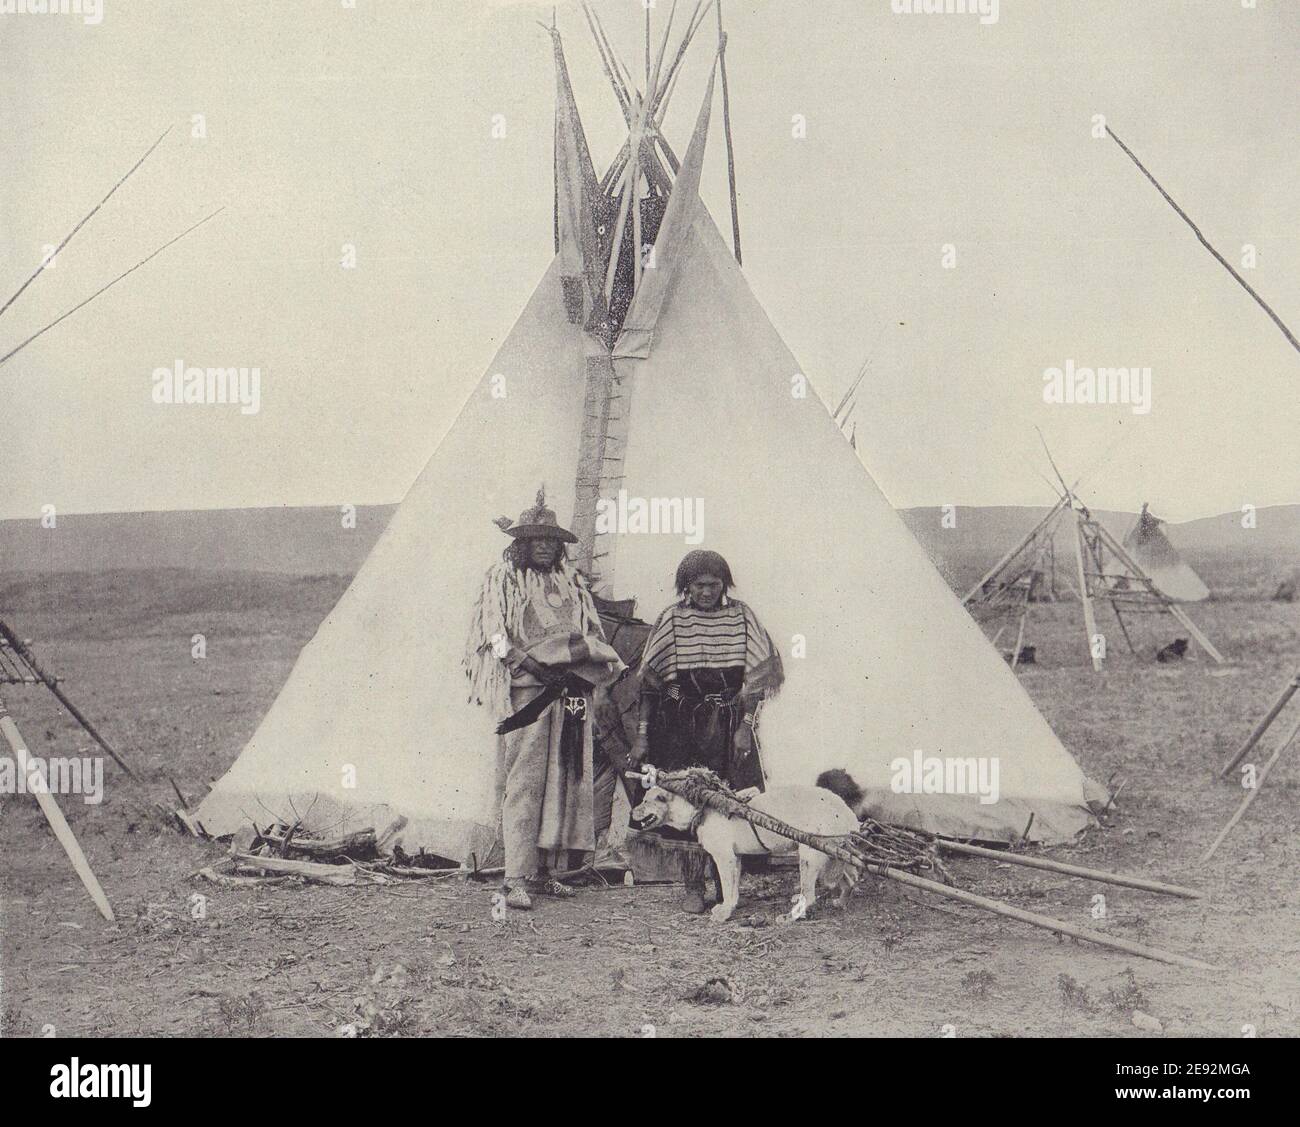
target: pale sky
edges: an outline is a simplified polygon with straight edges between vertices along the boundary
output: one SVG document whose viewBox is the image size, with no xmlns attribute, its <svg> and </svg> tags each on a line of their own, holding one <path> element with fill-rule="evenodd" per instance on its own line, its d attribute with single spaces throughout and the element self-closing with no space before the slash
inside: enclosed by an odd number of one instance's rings
<svg viewBox="0 0 1300 1127">
<path fill-rule="evenodd" d="M 1245 275 L 1295 331 L 1300 331 L 1300 5 L 1293 0 L 1087 0 L 1003 0 L 995 25 L 964 15 L 894 15 L 888 0 L 724 0 L 746 276 L 822 398 L 834 404 L 865 359 L 870 363 L 855 416 L 862 457 L 894 504 L 1036 504 L 1051 500 L 1034 426 L 1040 426 L 1071 477 L 1094 465 L 1119 434 L 1128 436 L 1082 491 L 1096 507 L 1135 510 L 1144 499 L 1170 520 L 1300 500 L 1300 357 L 1111 142 L 1090 137 L 1093 114 L 1105 117 L 1234 265 L 1253 243 L 1259 263 Z M 275 0 L 106 0 L 98 27 L 73 16 L 0 15 L 1 302 L 167 125 L 176 127 L 156 152 L 0 322 L 0 354 L 218 205 L 222 214 L 0 368 L 0 517 L 34 517 L 45 503 L 67 512 L 399 501 L 483 372 L 551 259 L 553 76 L 544 5 L 490 0 Z M 621 118 L 576 6 L 559 3 L 559 21 L 593 153 L 602 170 L 621 141 Z M 176 363 L 261 368 L 261 410 L 154 404 L 151 373 Z M 1043 404 L 1043 371 L 1071 360 L 1080 366 L 1151 367 L 1153 408 Z M 711 16 L 677 87 L 665 130 L 680 153 L 700 103 L 715 28 Z M 627 65 L 642 65 L 641 0 L 596 0 Z M 725 152 L 716 112 L 702 193 L 721 229 L 729 230 Z M 342 244 L 356 245 L 357 269 L 339 268 Z M 207 140 L 190 137 L 192 114 L 206 115 Z M 654 27 L 661 31 L 671 0 L 656 0 Z M 956 246 L 956 269 L 941 268 L 943 244 Z M 807 118 L 807 137 L 791 136 L 794 114 Z"/>
</svg>

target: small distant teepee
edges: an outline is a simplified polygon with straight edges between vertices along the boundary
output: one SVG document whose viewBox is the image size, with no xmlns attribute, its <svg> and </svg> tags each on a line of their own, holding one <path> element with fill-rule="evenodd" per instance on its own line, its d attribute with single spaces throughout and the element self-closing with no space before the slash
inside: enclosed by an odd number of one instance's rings
<svg viewBox="0 0 1300 1127">
<path fill-rule="evenodd" d="M 1137 521 L 1123 541 L 1123 546 L 1163 595 L 1178 602 L 1197 602 L 1205 600 L 1210 594 L 1208 587 L 1188 564 L 1184 562 L 1161 528 L 1166 523 L 1150 513 L 1148 504 L 1144 503 Z"/>
</svg>

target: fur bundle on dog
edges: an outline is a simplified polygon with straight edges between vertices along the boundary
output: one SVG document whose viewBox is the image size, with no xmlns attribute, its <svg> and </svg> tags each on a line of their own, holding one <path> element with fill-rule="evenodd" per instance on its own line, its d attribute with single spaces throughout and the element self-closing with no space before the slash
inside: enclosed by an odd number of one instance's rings
<svg viewBox="0 0 1300 1127">
<path fill-rule="evenodd" d="M 862 807 L 865 795 L 861 788 L 847 771 L 838 768 L 822 772 L 816 779 L 816 786 L 830 791 L 835 794 L 860 818 L 862 817 Z"/>
</svg>

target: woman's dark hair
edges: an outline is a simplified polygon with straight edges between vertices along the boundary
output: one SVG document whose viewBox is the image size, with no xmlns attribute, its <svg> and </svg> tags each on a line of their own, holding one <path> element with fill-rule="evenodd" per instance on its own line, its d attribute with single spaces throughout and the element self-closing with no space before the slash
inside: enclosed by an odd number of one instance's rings
<svg viewBox="0 0 1300 1127">
<path fill-rule="evenodd" d="M 691 583 L 703 575 L 713 575 L 723 582 L 725 592 L 729 592 L 735 584 L 728 563 L 719 553 L 707 550 L 696 550 L 687 554 L 678 566 L 675 579 L 677 594 L 685 594 Z"/>
</svg>

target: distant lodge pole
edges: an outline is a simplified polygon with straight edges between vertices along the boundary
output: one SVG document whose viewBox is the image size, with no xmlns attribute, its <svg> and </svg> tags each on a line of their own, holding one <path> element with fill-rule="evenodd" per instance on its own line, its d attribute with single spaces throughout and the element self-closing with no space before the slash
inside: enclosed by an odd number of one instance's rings
<svg viewBox="0 0 1300 1127">
<path fill-rule="evenodd" d="M 1077 567 L 1087 640 L 1088 651 L 1094 672 L 1100 673 L 1102 669 L 1102 658 L 1097 648 L 1098 632 L 1091 596 L 1085 562 L 1085 533 L 1082 514 L 1076 512 L 1075 545 Z"/>
<path fill-rule="evenodd" d="M 1190 228 L 1198 240 L 1267 314 L 1294 348 L 1300 353 L 1300 342 L 1285 323 L 1229 262 L 1209 242 L 1196 224 L 1172 198 L 1129 148 L 1124 144 L 1107 124 L 1105 128 L 1108 134 L 1154 186 L 1161 195 Z"/>
</svg>

